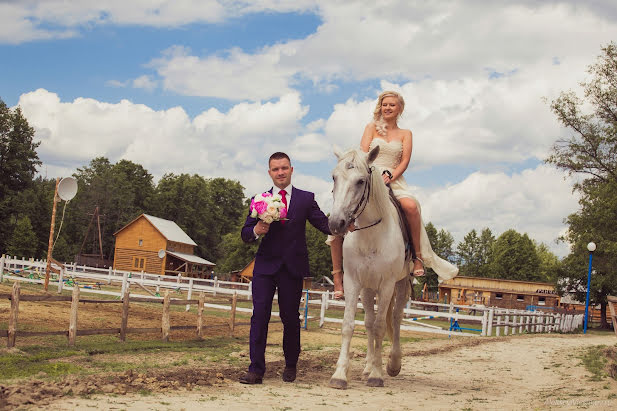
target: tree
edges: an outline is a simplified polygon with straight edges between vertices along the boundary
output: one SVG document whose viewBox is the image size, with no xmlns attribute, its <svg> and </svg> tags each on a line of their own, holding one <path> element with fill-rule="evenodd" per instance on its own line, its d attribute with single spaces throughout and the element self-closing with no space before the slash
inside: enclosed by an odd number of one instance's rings
<svg viewBox="0 0 617 411">
<path fill-rule="evenodd" d="M 34 130 L 23 116 L 19 107 L 11 111 L 0 98 L 0 249 L 5 249 L 7 240 L 14 229 L 17 220 L 14 216 L 15 209 L 13 203 L 15 195 L 31 185 L 37 166 L 41 164 L 36 152 L 39 143 L 34 142 Z"/>
<path fill-rule="evenodd" d="M 553 283 L 557 281 L 557 275 L 561 262 L 555 254 L 551 252 L 546 244 L 542 243 L 538 243 L 536 246 L 536 252 L 540 261 L 539 270 L 539 276 L 541 279 L 541 281 Z"/>
<path fill-rule="evenodd" d="M 511 228 L 500 235 L 496 240 L 493 246 L 492 257 L 489 266 L 491 277 L 496 278 L 525 281 L 540 281 L 541 279 L 539 272 L 540 262 L 534 243 L 526 233 L 522 235 Z"/>
<path fill-rule="evenodd" d="M 485 277 L 489 277 L 489 263 L 492 253 L 492 249 L 495 239 L 490 229 L 484 228 L 479 237 L 475 229 L 469 232 L 457 246 L 457 260 L 460 271 L 459 275 L 470 276 Z"/>
<path fill-rule="evenodd" d="M 318 281 L 325 275 L 329 276 L 332 269 L 332 264 L 330 251 L 330 247 L 325 242 L 327 236 L 307 222 L 306 225 L 306 237 L 309 260 L 309 265 L 310 273 L 314 280 L 314 281 Z"/>
<path fill-rule="evenodd" d="M 593 272 L 590 290 L 590 305 L 600 304 L 602 328 L 609 328 L 606 320 L 607 296 L 617 294 L 617 229 L 617 183 L 599 183 L 594 186 L 586 184 L 584 194 L 579 201 L 581 209 L 567 218 L 568 230 L 563 238 L 572 245 L 572 251 L 566 258 L 561 268 L 559 276 L 562 284 L 561 291 L 573 293 L 578 301 L 585 301 L 587 285 L 588 261 L 587 244 L 592 241 L 598 245 L 593 257 Z"/>
<path fill-rule="evenodd" d="M 571 253 L 566 258 L 559 274 L 566 291 L 575 293 L 580 301 L 582 290 L 586 290 L 586 244 L 590 241 L 596 242 L 598 248 L 594 254 L 594 266 L 596 271 L 593 276 L 590 296 L 591 304 L 601 304 L 603 327 L 607 326 L 605 319 L 607 295 L 617 293 L 617 276 L 615 268 L 617 261 L 617 178 L 617 44 L 612 42 L 602 49 L 602 53 L 588 69 L 591 78 L 581 83 L 583 94 L 582 99 L 571 91 L 562 93 L 550 106 L 562 125 L 574 133 L 569 139 L 561 139 L 556 142 L 546 162 L 554 165 L 570 174 L 579 174 L 586 178 L 573 186 L 581 195 L 579 202 L 581 209 L 567 218 L 568 230 L 563 239 L 571 244 Z"/>
<path fill-rule="evenodd" d="M 239 233 L 238 220 L 247 212 L 248 208 L 244 201 L 243 188 L 239 182 L 222 178 L 206 179 L 198 175 L 179 174 L 181 175 L 166 174 L 159 182 L 155 190 L 152 213 L 159 217 L 175 221 L 198 245 L 197 254 L 211 261 L 216 262 L 224 256 L 222 244 L 223 238 L 227 233 Z"/>
<path fill-rule="evenodd" d="M 571 173 L 581 173 L 591 178 L 591 182 L 600 181 L 617 181 L 617 44 L 612 43 L 602 49 L 603 54 L 598 58 L 598 62 L 589 67 L 588 72 L 592 77 L 590 81 L 580 83 L 584 91 L 584 99 L 579 98 L 573 91 L 563 92 L 551 105 L 552 110 L 563 125 L 575 134 L 568 139 L 560 139 L 554 144 L 551 154 L 545 161 Z M 582 111 L 587 106 L 592 107 L 592 114 L 587 114 Z"/>
<path fill-rule="evenodd" d="M 18 220 L 13 233 L 7 247 L 7 253 L 12 256 L 29 258 L 35 255 L 37 247 L 37 239 L 32 227 L 29 217 L 25 216 Z"/>
</svg>

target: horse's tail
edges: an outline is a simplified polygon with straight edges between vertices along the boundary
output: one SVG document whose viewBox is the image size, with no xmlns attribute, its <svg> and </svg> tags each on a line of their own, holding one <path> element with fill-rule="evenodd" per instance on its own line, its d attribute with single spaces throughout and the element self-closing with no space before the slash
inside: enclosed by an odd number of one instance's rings
<svg viewBox="0 0 617 411">
<path fill-rule="evenodd" d="M 388 337 L 393 342 L 393 335 L 394 331 L 393 326 L 393 309 L 395 301 L 396 295 L 396 289 L 392 296 L 390 303 L 388 307 L 386 318 L 386 329 Z M 407 276 L 405 284 L 406 288 L 405 295 L 405 301 L 409 300 L 412 292 L 412 282 L 413 280 L 411 276 Z"/>
</svg>

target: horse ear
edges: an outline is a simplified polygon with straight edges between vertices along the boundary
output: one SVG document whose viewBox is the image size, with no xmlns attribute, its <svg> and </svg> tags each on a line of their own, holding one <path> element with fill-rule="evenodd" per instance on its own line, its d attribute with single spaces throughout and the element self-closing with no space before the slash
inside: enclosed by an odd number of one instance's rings
<svg viewBox="0 0 617 411">
<path fill-rule="evenodd" d="M 376 145 L 373 149 L 369 151 L 367 161 L 368 164 L 370 164 L 376 159 L 378 154 L 380 150 L 380 146 L 378 145 Z"/>
<path fill-rule="evenodd" d="M 337 160 L 341 160 L 340 159 L 342 155 L 342 152 L 340 148 L 335 144 L 332 145 L 334 155 L 337 157 Z"/>
</svg>

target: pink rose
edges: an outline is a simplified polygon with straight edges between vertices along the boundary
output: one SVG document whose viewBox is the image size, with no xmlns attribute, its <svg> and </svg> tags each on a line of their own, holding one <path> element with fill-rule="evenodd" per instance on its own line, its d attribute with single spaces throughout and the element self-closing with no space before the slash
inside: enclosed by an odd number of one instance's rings
<svg viewBox="0 0 617 411">
<path fill-rule="evenodd" d="M 255 202 L 254 207 L 258 214 L 263 214 L 267 209 L 267 203 L 264 201 L 257 201 L 259 202 Z"/>
<path fill-rule="evenodd" d="M 287 214 L 287 210 L 286 207 L 282 207 L 280 210 L 280 218 L 282 219 L 286 218 Z"/>
<path fill-rule="evenodd" d="M 264 197 L 272 197 L 273 195 L 273 194 L 269 192 L 265 192 L 261 195 Z"/>
</svg>

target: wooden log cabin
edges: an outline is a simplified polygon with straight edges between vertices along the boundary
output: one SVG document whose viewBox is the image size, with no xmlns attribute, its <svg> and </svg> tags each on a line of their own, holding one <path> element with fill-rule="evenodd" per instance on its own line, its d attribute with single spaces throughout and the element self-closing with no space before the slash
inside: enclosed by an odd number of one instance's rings
<svg viewBox="0 0 617 411">
<path fill-rule="evenodd" d="M 457 276 L 452 279 L 444 281 L 439 285 L 439 298 L 441 302 L 468 305 L 474 304 L 499 307 L 509 309 L 525 309 L 529 306 L 548 308 L 558 308 L 560 299 L 553 284 L 540 282 L 532 282 L 489 278 Z"/>
<path fill-rule="evenodd" d="M 194 255 L 194 249 L 197 244 L 178 226 L 175 222 L 145 214 L 142 214 L 119 230 L 114 234 L 115 238 L 114 269 L 127 271 L 144 272 L 163 275 L 176 275 L 181 274 L 186 277 L 196 277 L 203 278 L 208 276 L 215 264 L 198 256 Z"/>
</svg>

